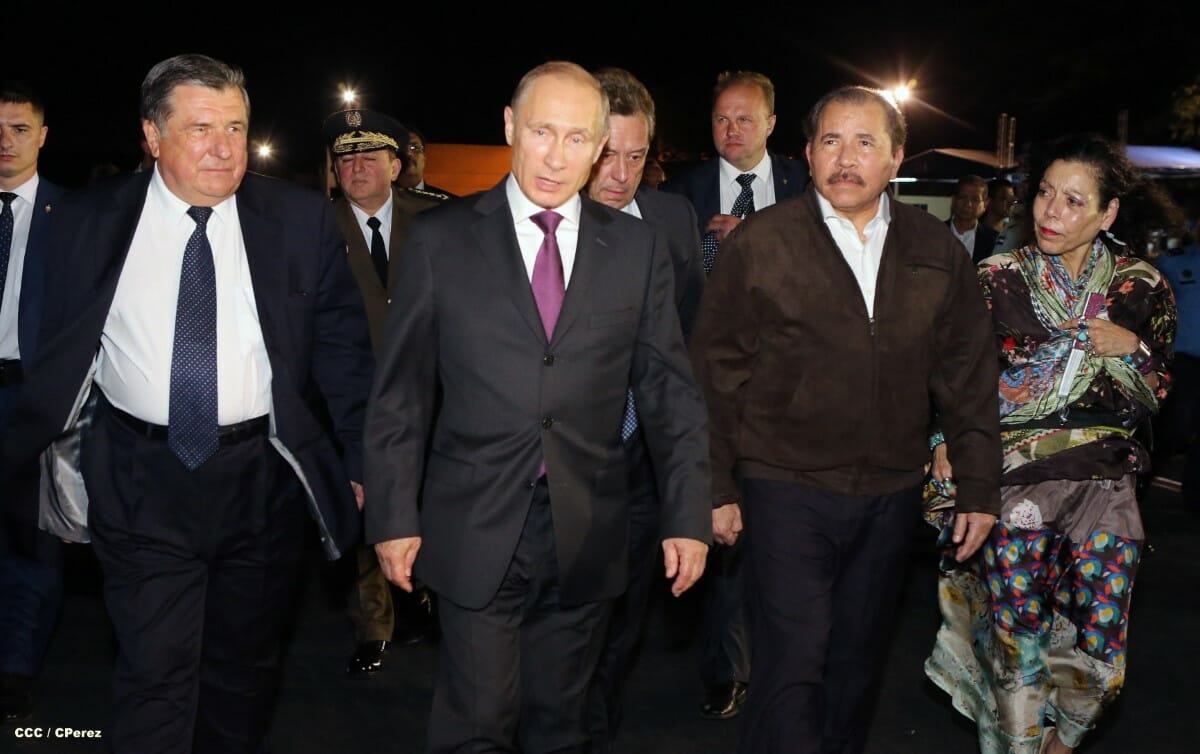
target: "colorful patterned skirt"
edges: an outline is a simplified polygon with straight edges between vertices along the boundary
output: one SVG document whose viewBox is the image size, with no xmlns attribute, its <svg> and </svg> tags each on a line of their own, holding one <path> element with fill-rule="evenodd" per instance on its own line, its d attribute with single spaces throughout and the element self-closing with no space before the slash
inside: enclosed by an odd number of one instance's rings
<svg viewBox="0 0 1200 754">
<path fill-rule="evenodd" d="M 1002 487 L 1002 514 L 979 553 L 964 564 L 955 563 L 952 556 L 953 509 L 927 510 L 926 519 L 940 530 L 939 547 L 942 556 L 938 595 L 944 620 L 924 669 L 928 677 L 951 696 L 954 707 L 977 723 L 981 754 L 1037 754 L 1046 725 L 1054 725 L 1062 743 L 1076 748 L 1123 687 L 1130 599 L 1144 535 L 1135 494 L 1134 475 L 1115 480 L 1056 480 Z"/>
</svg>

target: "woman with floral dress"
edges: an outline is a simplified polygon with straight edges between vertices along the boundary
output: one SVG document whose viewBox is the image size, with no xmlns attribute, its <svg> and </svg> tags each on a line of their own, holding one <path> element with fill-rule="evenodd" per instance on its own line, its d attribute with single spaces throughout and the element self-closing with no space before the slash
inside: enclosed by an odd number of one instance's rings
<svg viewBox="0 0 1200 754">
<path fill-rule="evenodd" d="M 1136 477 L 1147 468 L 1148 454 L 1139 437 L 1167 391 L 1176 317 L 1171 289 L 1152 264 L 1137 257 L 1153 230 L 1176 220 L 1177 211 L 1162 192 L 1139 176 L 1116 145 L 1094 135 L 1069 135 L 1046 145 L 1033 162 L 1029 185 L 1031 244 L 981 261 L 978 275 L 992 314 L 1001 370 L 999 389 L 1003 451 L 1002 513 L 980 553 L 963 565 L 944 557 L 938 592 L 944 620 L 925 671 L 977 725 L 982 754 L 1063 754 L 1074 750 L 1117 695 L 1124 681 L 1130 601 L 1144 538 L 1136 495 Z M 926 515 L 948 541 L 953 519 L 952 450 L 936 442 Z"/>
</svg>

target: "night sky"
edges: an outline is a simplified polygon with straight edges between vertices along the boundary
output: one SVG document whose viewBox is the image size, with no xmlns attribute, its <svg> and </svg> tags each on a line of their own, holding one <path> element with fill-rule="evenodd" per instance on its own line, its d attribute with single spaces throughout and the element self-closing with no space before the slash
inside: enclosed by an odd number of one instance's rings
<svg viewBox="0 0 1200 754">
<path fill-rule="evenodd" d="M 909 156 L 934 147 L 994 149 L 999 114 L 1015 116 L 1017 144 L 1083 128 L 1115 135 L 1120 112 L 1127 111 L 1130 143 L 1168 143 L 1172 92 L 1200 77 L 1200 11 L 1193 2 L 1123 4 L 1125 18 L 1101 10 L 1098 3 L 1023 3 L 901 2 L 880 6 L 857 3 L 805 3 L 802 10 L 769 10 L 774 3 L 648 3 L 513 5 L 535 21 L 498 9 L 479 10 L 459 3 L 397 4 L 327 3 L 325 14 L 295 11 L 271 15 L 254 3 L 122 4 L 122 11 L 104 14 L 62 2 L 23 3 L 0 36 L 0 75 L 33 82 L 47 99 L 50 134 L 40 162 L 43 175 L 68 185 L 83 183 L 93 163 L 111 162 L 130 169 L 138 158 L 137 88 L 153 63 L 183 51 L 209 54 L 244 68 L 252 100 L 251 139 L 270 139 L 278 156 L 265 172 L 286 175 L 318 171 L 323 155 L 319 132 L 323 117 L 339 108 L 338 84 L 354 83 L 365 107 L 385 111 L 421 129 L 430 142 L 503 144 L 502 111 L 522 73 L 545 60 L 564 57 L 589 67 L 624 66 L 644 81 L 657 101 L 659 145 L 690 153 L 712 151 L 708 114 L 712 84 L 720 70 L 739 68 L 762 71 L 776 82 L 778 125 L 768 145 L 778 152 L 803 155 L 803 115 L 822 92 L 845 83 L 885 86 L 916 78 L 916 100 L 905 105 L 910 127 Z"/>
</svg>

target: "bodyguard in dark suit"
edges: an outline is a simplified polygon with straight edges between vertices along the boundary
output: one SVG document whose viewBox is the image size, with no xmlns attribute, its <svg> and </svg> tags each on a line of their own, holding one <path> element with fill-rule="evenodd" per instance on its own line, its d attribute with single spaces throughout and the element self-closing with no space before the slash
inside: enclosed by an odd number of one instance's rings
<svg viewBox="0 0 1200 754">
<path fill-rule="evenodd" d="M 64 190 L 38 174 L 38 158 L 47 136 L 44 104 L 39 95 L 21 82 L 0 83 L 0 146 L 6 157 L 0 163 L 0 338 L 0 436 L 7 434 L 8 413 L 20 393 L 26 366 L 34 353 L 42 303 L 46 237 L 52 208 Z M 60 540 L 37 529 L 37 468 L 32 463 L 13 473 L 5 485 L 0 485 L 0 722 L 14 722 L 28 717 L 33 708 L 33 683 L 51 635 L 61 602 Z"/>
<path fill-rule="evenodd" d="M 258 752 L 263 747 L 278 674 L 281 638 L 300 576 L 305 534 L 313 521 L 327 556 L 336 558 L 360 536 L 353 479 L 361 479 L 361 433 L 372 363 L 361 299 L 345 261 L 344 242 L 327 199 L 311 190 L 246 173 L 249 104 L 241 71 L 203 55 L 180 55 L 155 64 L 142 83 L 141 118 L 156 167 L 104 186 L 67 194 L 59 204 L 49 240 L 46 298 L 39 349 L 5 439 L 5 454 L 14 468 L 39 455 L 46 482 L 40 523 L 57 536 L 92 543 L 104 577 L 104 596 L 118 644 L 113 725 L 105 734 L 114 752 Z M 335 426 L 342 455 L 304 398 L 310 383 L 319 387 Z"/>
<path fill-rule="evenodd" d="M 704 285 L 695 212 L 686 198 L 641 186 L 655 124 L 655 105 L 646 87 L 629 72 L 618 68 L 604 68 L 595 73 L 609 99 L 609 139 L 589 178 L 586 194 L 596 201 L 649 222 L 668 247 L 674 274 L 674 298 L 684 338 L 688 337 Z M 617 600 L 600 659 L 588 706 L 593 754 L 611 751 L 621 719 L 623 688 L 635 656 L 654 580 L 661 509 L 653 466 L 637 415 L 636 406 L 628 403 L 621 431 L 630 471 L 629 492 L 630 526 L 629 589 Z"/>
<path fill-rule="evenodd" d="M 982 218 L 987 209 L 988 199 L 988 182 L 978 175 L 968 175 L 959 179 L 951 203 L 951 216 L 947 219 L 946 224 L 958 239 L 971 254 L 972 261 L 977 264 L 994 253 L 998 234 L 996 230 L 983 222 Z"/>
<path fill-rule="evenodd" d="M 679 595 L 701 577 L 709 536 L 708 505 L 697 500 L 708 488 L 704 407 L 692 378 L 675 307 L 670 259 L 651 226 L 579 195 L 607 139 L 607 100 L 596 79 L 574 63 L 551 61 L 525 74 L 505 112 L 505 133 L 512 150 L 512 173 L 490 191 L 451 201 L 416 217 L 403 250 L 366 428 L 367 489 L 366 528 L 390 580 L 410 590 L 413 571 L 438 594 L 442 633 L 427 751 L 583 752 L 588 747 L 584 708 L 612 602 L 626 588 L 629 546 L 628 462 L 619 434 L 628 390 L 631 386 L 662 496 L 662 536 L 666 575 Z"/>
<path fill-rule="evenodd" d="M 738 71 L 721 73 L 714 88 L 711 121 L 713 141 L 719 156 L 663 183 L 661 189 L 683 194 L 692 202 L 698 217 L 703 265 L 707 274 L 719 257 L 719 244 L 747 215 L 788 198 L 802 194 L 809 181 L 805 162 L 786 159 L 767 151 L 767 140 L 776 125 L 774 85 L 768 77 L 758 72 Z M 739 506 L 730 503 L 713 509 L 713 526 L 717 544 L 711 553 L 704 593 L 704 621 L 701 631 L 701 677 L 705 688 L 700 715 L 710 719 L 726 719 L 736 716 L 745 700 L 752 656 L 743 576 L 744 546 L 728 535 L 742 526 Z M 728 539 L 735 544 L 721 544 Z"/>
<path fill-rule="evenodd" d="M 414 215 L 443 201 L 431 198 L 438 195 L 416 189 L 401 189 L 393 184 L 408 161 L 406 147 L 409 143 L 408 131 L 394 118 L 379 112 L 356 108 L 336 112 L 327 117 L 322 127 L 340 193 L 333 203 L 335 217 L 347 240 L 346 257 L 365 304 L 373 351 L 381 348 L 391 288 L 397 268 L 391 257 L 400 250 Z M 348 616 L 354 628 L 355 647 L 346 667 L 352 677 L 367 677 L 383 668 L 389 644 L 394 640 L 411 643 L 433 634 L 433 594 L 424 586 L 394 601 L 391 586 L 381 571 L 373 546 L 364 544 L 355 549 L 355 580 L 348 596 Z M 397 630 L 397 612 L 401 623 Z"/>
</svg>

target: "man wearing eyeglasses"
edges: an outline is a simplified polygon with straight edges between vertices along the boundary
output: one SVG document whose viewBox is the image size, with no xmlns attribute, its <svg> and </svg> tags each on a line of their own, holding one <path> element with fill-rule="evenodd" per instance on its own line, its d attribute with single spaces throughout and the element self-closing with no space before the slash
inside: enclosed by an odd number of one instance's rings
<svg viewBox="0 0 1200 754">
<path fill-rule="evenodd" d="M 442 188 L 427 184 L 424 177 L 426 162 L 426 153 L 425 140 L 422 133 L 409 125 L 409 138 L 405 163 L 405 167 L 397 181 L 397 185 L 403 188 L 440 195 L 432 198 L 443 201 L 456 195 Z"/>
</svg>

